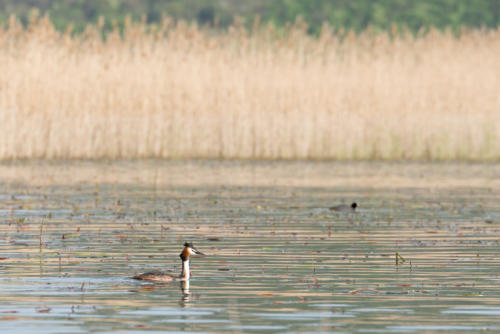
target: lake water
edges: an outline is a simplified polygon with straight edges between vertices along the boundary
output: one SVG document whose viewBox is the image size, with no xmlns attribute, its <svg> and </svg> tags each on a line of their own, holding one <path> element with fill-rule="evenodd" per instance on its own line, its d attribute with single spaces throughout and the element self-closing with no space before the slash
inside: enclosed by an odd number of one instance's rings
<svg viewBox="0 0 500 334">
<path fill-rule="evenodd" d="M 36 162 L 3 163 L 0 167 L 0 330 L 4 333 L 70 333 L 153 332 L 224 333 L 412 333 L 500 331 L 500 164 L 334 163 L 280 162 L 268 163 L 195 161 L 191 162 L 72 162 Z M 157 285 L 131 280 L 133 274 L 153 269 L 180 271 L 179 255 L 184 241 L 190 241 L 208 256 L 191 260 L 192 279 L 187 287 L 178 282 Z M 331 213 L 328 206 L 353 201 L 360 205 L 356 213 Z"/>
</svg>

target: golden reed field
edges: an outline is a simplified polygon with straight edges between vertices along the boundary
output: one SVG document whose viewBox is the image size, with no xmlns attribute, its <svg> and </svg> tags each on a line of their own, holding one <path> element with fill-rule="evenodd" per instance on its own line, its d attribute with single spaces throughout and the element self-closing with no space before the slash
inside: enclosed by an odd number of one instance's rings
<svg viewBox="0 0 500 334">
<path fill-rule="evenodd" d="M 491 161 L 500 159 L 500 30 L 464 30 L 458 38 L 449 33 L 431 31 L 418 37 L 405 34 L 392 38 L 387 33 L 335 34 L 326 25 L 320 36 L 309 36 L 300 21 L 283 30 L 257 24 L 249 32 L 238 24 L 221 33 L 166 18 L 159 27 L 129 22 L 122 35 L 115 30 L 103 40 L 102 23 L 88 27 L 84 34 L 61 33 L 55 30 L 48 18 L 34 19 L 25 29 L 14 17 L 0 31 L 0 160 L 32 158 L 62 159 L 71 158 L 183 158 L 397 160 L 478 160 Z"/>
</svg>

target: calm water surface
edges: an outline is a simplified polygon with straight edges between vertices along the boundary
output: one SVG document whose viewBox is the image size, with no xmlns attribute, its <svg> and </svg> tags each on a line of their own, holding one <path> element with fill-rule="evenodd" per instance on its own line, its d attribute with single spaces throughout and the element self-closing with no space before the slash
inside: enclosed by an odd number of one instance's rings
<svg viewBox="0 0 500 334">
<path fill-rule="evenodd" d="M 287 163 L 263 164 L 200 162 L 150 162 L 139 163 L 23 163 L 4 165 L 0 168 L 0 273 L 0 332 L 5 333 L 109 333 L 113 332 L 264 333 L 411 333 L 500 331 L 500 186 L 500 167 L 496 165 L 460 165 Z M 133 274 L 153 269 L 180 271 L 179 255 L 184 241 L 191 241 L 208 256 L 191 260 L 192 278 L 188 286 L 175 282 L 159 286 L 129 279 Z M 332 205 L 357 201 L 360 206 L 358 213 L 332 213 L 327 208 Z"/>
</svg>

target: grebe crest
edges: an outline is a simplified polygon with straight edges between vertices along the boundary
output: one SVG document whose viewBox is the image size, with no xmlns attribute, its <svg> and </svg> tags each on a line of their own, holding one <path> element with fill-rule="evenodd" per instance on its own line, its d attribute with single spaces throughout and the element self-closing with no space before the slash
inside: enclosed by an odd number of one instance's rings
<svg viewBox="0 0 500 334">
<path fill-rule="evenodd" d="M 133 279 L 148 281 L 159 282 L 167 282 L 175 280 L 189 280 L 190 278 L 189 262 L 192 255 L 205 255 L 194 247 L 192 243 L 186 242 L 182 251 L 179 255 L 182 261 L 182 270 L 180 276 L 174 276 L 163 272 L 157 271 L 149 272 L 134 276 Z"/>
</svg>

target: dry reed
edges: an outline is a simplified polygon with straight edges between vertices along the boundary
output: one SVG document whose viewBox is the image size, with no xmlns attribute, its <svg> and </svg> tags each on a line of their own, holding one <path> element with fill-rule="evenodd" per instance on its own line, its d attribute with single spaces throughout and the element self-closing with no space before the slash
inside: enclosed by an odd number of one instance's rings
<svg viewBox="0 0 500 334">
<path fill-rule="evenodd" d="M 175 24 L 166 19 L 157 27 L 128 22 L 122 35 L 115 30 L 103 41 L 99 26 L 91 26 L 81 35 L 56 32 L 48 18 L 34 19 L 25 30 L 13 17 L 0 35 L 0 159 L 41 158 L 213 158 L 278 159 L 495 160 L 500 157 L 500 30 L 464 31 L 459 38 L 434 31 L 419 37 L 401 36 L 391 39 L 389 34 L 349 34 L 342 38 L 325 27 L 319 37 L 308 36 L 300 22 L 284 31 L 277 31 L 270 27 L 256 27 L 250 32 L 237 25 L 225 32 L 215 33 L 181 22 Z"/>
</svg>

